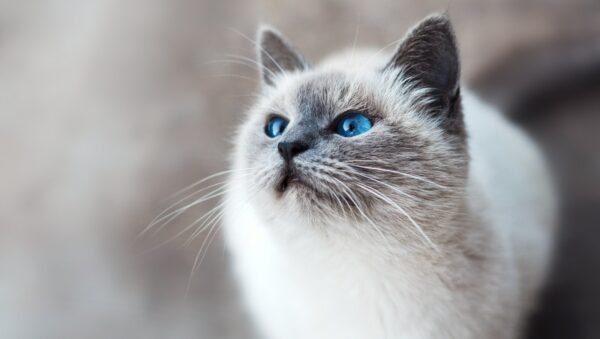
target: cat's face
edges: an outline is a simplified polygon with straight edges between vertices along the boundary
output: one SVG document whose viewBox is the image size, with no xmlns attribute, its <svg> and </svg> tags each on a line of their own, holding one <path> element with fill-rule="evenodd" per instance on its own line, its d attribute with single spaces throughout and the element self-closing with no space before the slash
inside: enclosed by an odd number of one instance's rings
<svg viewBox="0 0 600 339">
<path fill-rule="evenodd" d="M 367 53 L 352 54 L 352 63 L 344 63 L 343 58 L 333 59 L 313 68 L 274 31 L 266 29 L 259 33 L 265 90 L 242 127 L 237 156 L 242 158 L 237 164 L 249 169 L 243 180 L 257 207 L 269 218 L 299 218 L 322 225 L 356 221 L 381 224 L 396 220 L 396 224 L 412 224 L 437 218 L 454 208 L 464 187 L 466 172 L 466 156 L 458 90 L 458 68 L 454 47 L 453 37 L 446 18 L 429 18 L 412 32 L 391 59 Z M 429 56 L 428 50 L 437 47 L 448 49 L 435 58 Z M 427 55 L 416 68 L 409 64 L 419 53 Z M 434 33 L 440 41 L 427 39 Z M 441 37 L 440 29 L 448 34 Z"/>
</svg>

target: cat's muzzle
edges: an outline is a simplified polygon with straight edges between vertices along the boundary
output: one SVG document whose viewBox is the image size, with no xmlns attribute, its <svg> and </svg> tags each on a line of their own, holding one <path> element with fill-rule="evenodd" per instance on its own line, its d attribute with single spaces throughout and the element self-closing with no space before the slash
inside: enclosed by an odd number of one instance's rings
<svg viewBox="0 0 600 339">
<path fill-rule="evenodd" d="M 308 186 L 307 182 L 303 179 L 303 175 L 292 165 L 286 164 L 281 172 L 280 177 L 277 181 L 275 188 L 276 192 L 280 194 L 284 193 L 293 186 Z"/>
</svg>

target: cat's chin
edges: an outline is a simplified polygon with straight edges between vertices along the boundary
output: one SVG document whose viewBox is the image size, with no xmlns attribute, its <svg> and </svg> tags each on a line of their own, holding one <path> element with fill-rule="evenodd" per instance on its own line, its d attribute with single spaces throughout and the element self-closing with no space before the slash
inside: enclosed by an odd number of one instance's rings
<svg viewBox="0 0 600 339">
<path fill-rule="evenodd" d="M 315 203 L 319 201 L 325 201 L 326 198 L 325 194 L 319 191 L 312 181 L 311 181 L 301 173 L 298 172 L 290 173 L 283 172 L 279 178 L 275 182 L 273 189 L 274 197 L 279 201 L 287 204 L 292 203 L 292 206 L 295 206 L 305 211 L 309 210 L 313 210 Z"/>
<path fill-rule="evenodd" d="M 296 174 L 283 174 L 277 182 L 274 189 L 275 189 L 276 194 L 280 197 L 289 192 L 296 191 L 313 190 L 313 188 L 300 176 Z"/>
</svg>

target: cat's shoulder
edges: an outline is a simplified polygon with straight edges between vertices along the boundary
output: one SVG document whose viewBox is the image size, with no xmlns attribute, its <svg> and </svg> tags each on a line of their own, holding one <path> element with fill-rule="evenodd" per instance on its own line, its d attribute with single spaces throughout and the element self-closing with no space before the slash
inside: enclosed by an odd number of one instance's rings
<svg viewBox="0 0 600 339">
<path fill-rule="evenodd" d="M 553 219 L 552 214 L 556 204 L 552 176 L 541 151 L 534 140 L 521 128 L 508 119 L 501 111 L 481 100 L 472 93 L 465 91 L 463 95 L 463 110 L 468 139 L 468 145 L 470 160 L 470 176 L 491 198 L 500 209 L 509 209 L 522 220 L 530 220 L 523 215 L 527 215 L 536 218 L 543 214 L 545 219 Z M 530 208 L 533 203 L 536 207 L 535 214 Z"/>
</svg>

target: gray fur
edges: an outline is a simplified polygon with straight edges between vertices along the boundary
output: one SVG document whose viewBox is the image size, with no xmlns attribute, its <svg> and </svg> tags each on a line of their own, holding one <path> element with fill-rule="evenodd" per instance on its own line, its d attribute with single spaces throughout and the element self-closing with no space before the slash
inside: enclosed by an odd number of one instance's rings
<svg viewBox="0 0 600 339">
<path fill-rule="evenodd" d="M 421 83 L 400 81 L 405 69 L 416 69 L 407 64 L 390 67 L 401 54 L 412 53 L 405 49 L 414 36 L 424 40 L 425 31 L 417 29 L 420 34 L 409 36 L 389 63 L 372 69 L 372 76 L 382 78 L 389 91 L 384 93 L 345 72 L 334 71 L 300 74 L 301 80 L 281 93 L 275 91 L 265 96 L 263 104 L 267 107 L 258 107 L 256 112 L 265 118 L 253 120 L 257 125 L 247 153 L 248 167 L 273 162 L 281 164 L 268 172 L 257 174 L 256 180 L 262 180 L 267 194 L 273 194 L 273 190 L 286 174 L 276 150 L 279 142 L 301 141 L 310 144 L 310 149 L 294 159 L 294 170 L 311 188 L 285 192 L 279 199 L 292 199 L 285 194 L 296 196 L 292 200 L 312 217 L 322 222 L 350 215 L 357 219 L 397 219 L 396 227 L 414 227 L 404 214 L 375 196 L 366 186 L 398 203 L 418 224 L 430 224 L 443 221 L 450 210 L 459 210 L 463 197 L 468 160 L 463 140 L 457 140 L 446 129 L 445 122 L 430 115 L 431 91 Z M 277 32 L 263 29 L 259 56 L 265 68 L 275 72 L 281 68 L 296 71 L 307 65 Z M 357 111 L 369 116 L 374 123 L 373 129 L 364 135 L 352 138 L 344 138 L 334 133 L 333 123 L 336 117 L 348 111 Z M 263 134 L 263 125 L 271 114 L 279 114 L 292 120 L 282 137 L 270 139 Z M 436 141 L 431 138 L 432 131 L 413 129 L 419 119 L 429 119 L 438 125 L 437 132 L 444 137 Z M 405 238 L 406 230 L 388 229 L 389 234 Z M 262 73 L 269 85 L 277 87 L 277 79 Z M 408 106 L 398 106 L 396 102 L 408 101 L 412 97 L 418 98 Z M 419 116 L 413 117 L 402 110 L 419 110 Z M 417 175 L 434 184 L 410 176 Z M 398 175 L 395 171 L 406 172 L 408 176 Z M 452 118 L 462 119 L 458 111 Z M 272 60 L 282 62 L 279 68 Z M 266 56 L 265 51 L 269 52 L 273 59 Z M 390 92 L 398 97 L 389 98 Z M 449 25 L 437 27 L 451 29 Z M 423 24 L 429 26 L 431 19 Z M 450 30 L 446 36 L 453 37 Z"/>
<path fill-rule="evenodd" d="M 404 67 L 404 74 L 419 85 L 431 90 L 430 96 L 434 99 L 430 104 L 430 113 L 439 117 L 450 134 L 464 136 L 464 126 L 460 104 L 460 95 L 459 84 L 460 68 L 457 48 L 453 31 L 448 18 L 444 16 L 431 16 L 414 28 L 401 44 L 395 53 L 391 61 L 386 65 L 386 69 Z"/>
</svg>

